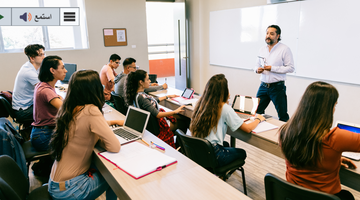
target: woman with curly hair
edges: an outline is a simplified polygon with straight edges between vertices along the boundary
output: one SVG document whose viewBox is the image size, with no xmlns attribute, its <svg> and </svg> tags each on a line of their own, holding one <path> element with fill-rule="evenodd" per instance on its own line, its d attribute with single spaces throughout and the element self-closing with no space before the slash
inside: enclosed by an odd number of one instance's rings
<svg viewBox="0 0 360 200">
<path fill-rule="evenodd" d="M 218 162 L 218 167 L 226 165 L 238 159 L 244 160 L 246 158 L 246 154 L 245 150 L 239 148 L 229 147 L 228 143 L 224 141 L 228 125 L 233 132 L 239 128 L 245 132 L 250 133 L 261 122 L 265 120 L 264 116 L 257 115 L 254 121 L 248 124 L 245 123 L 227 103 L 230 96 L 228 88 L 228 84 L 227 80 L 223 74 L 218 74 L 211 77 L 207 83 L 205 89 L 194 110 L 190 126 L 190 130 L 193 136 L 207 139 L 212 143 Z"/>
<path fill-rule="evenodd" d="M 106 190 L 106 199 L 116 199 L 116 196 L 105 180 L 92 163 L 92 156 L 95 144 L 99 144 L 103 148 L 110 152 L 120 152 L 120 143 L 109 126 L 114 124 L 123 125 L 123 120 L 106 121 L 103 115 L 102 107 L 104 106 L 105 100 L 103 89 L 98 72 L 91 70 L 82 70 L 76 72 L 71 76 L 67 93 L 64 102 L 57 115 L 55 132 L 52 137 L 50 145 L 52 151 L 52 155 L 55 159 L 50 176 L 48 186 L 48 190 L 53 199 L 95 199 Z"/>
<path fill-rule="evenodd" d="M 161 112 L 157 103 L 163 100 L 174 97 L 177 97 L 177 95 L 169 95 L 162 97 L 153 97 L 145 93 L 143 89 L 149 88 L 150 84 L 149 76 L 146 71 L 142 70 L 138 70 L 134 72 L 131 72 L 128 76 L 126 80 L 125 89 L 125 100 L 128 105 L 134 105 L 134 106 L 150 112 L 153 118 L 159 119 L 159 121 L 156 120 L 155 122 L 149 121 L 147 129 L 155 135 L 162 139 L 166 142 L 171 145 L 173 144 L 173 138 L 171 143 L 163 139 L 164 137 L 168 138 L 172 138 L 173 133 L 168 130 L 167 124 L 162 122 L 163 117 L 168 117 L 177 114 L 183 110 L 184 105 L 173 111 L 167 112 Z M 170 126 L 171 131 L 176 130 L 179 124 L 173 120 Z M 168 136 L 162 136 L 167 133 L 163 133 L 168 131 Z M 150 128 L 149 125 L 155 127 Z M 154 126 L 154 123 L 156 123 L 157 126 Z"/>
<path fill-rule="evenodd" d="M 341 190 L 339 172 L 341 165 L 348 167 L 356 167 L 352 161 L 341 156 L 342 152 L 347 151 L 360 152 L 360 134 L 344 130 L 338 128 L 330 129 L 333 123 L 333 115 L 339 94 L 335 87 L 325 82 L 318 81 L 313 83 L 308 86 L 302 98 L 296 111 L 289 121 L 280 128 L 279 143 L 285 156 L 287 168 L 286 175 L 287 181 L 307 188 L 328 193 L 337 195 L 341 199 L 354 199 L 351 193 L 345 190 Z"/>
</svg>

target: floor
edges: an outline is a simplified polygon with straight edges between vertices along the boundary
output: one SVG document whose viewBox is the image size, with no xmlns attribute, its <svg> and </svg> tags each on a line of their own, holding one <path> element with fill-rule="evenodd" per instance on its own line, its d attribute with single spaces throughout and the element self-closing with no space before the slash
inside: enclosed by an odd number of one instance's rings
<svg viewBox="0 0 360 200">
<path fill-rule="evenodd" d="M 265 200 L 264 176 L 269 172 L 285 179 L 285 174 L 286 168 L 285 164 L 284 159 L 280 158 L 246 143 L 239 140 L 236 141 L 236 146 L 242 148 L 246 150 L 247 154 L 246 164 L 244 165 L 246 180 L 248 196 L 253 199 L 258 200 Z M 236 172 L 226 181 L 231 185 L 243 193 L 243 187 L 242 183 L 241 172 Z M 33 175 L 31 170 L 29 174 L 30 178 L 30 191 L 40 186 L 45 181 Z M 350 191 L 354 195 L 356 199 L 360 200 L 360 192 L 351 189 L 346 187 L 347 186 L 342 186 L 342 188 Z M 105 194 L 96 199 L 99 200 L 105 200 Z M 226 140 L 230 141 L 229 137 L 227 136 Z"/>
</svg>

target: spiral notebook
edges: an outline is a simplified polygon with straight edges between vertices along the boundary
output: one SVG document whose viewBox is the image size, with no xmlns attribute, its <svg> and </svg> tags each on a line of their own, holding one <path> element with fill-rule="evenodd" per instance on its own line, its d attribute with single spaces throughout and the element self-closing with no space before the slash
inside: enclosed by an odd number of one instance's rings
<svg viewBox="0 0 360 200">
<path fill-rule="evenodd" d="M 107 152 L 108 151 L 97 153 L 101 156 L 132 177 L 138 179 L 147 175 L 163 169 L 177 162 L 177 160 L 155 149 L 153 149 L 140 143 L 135 141 L 121 146 L 121 150 L 117 153 Z"/>
</svg>

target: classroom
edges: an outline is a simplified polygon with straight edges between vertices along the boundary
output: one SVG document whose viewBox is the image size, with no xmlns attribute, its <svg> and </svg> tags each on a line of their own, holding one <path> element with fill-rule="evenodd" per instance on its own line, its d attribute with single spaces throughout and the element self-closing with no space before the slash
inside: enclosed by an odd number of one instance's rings
<svg viewBox="0 0 360 200">
<path fill-rule="evenodd" d="M 47 55 L 58 55 L 68 63 L 76 63 L 78 69 L 90 69 L 100 72 L 102 66 L 106 64 L 111 54 L 116 53 L 122 58 L 131 57 L 136 58 L 136 64 L 144 70 L 149 71 L 146 19 L 146 0 L 105 0 L 101 1 L 91 0 L 85 0 L 86 15 L 88 36 L 88 49 L 47 51 Z M 214 65 L 210 63 L 210 21 L 211 12 L 232 9 L 260 6 L 268 5 L 268 0 L 186 0 L 186 17 L 189 23 L 189 34 L 190 64 L 189 69 L 190 79 L 189 84 L 196 92 L 201 94 L 210 78 L 216 74 L 224 74 L 228 82 L 231 102 L 236 94 L 255 96 L 260 84 L 259 75 L 252 70 Z M 339 120 L 353 123 L 360 124 L 360 115 L 356 112 L 360 111 L 360 106 L 356 103 L 360 96 L 360 85 L 329 80 L 322 80 L 336 87 L 339 93 L 338 103 L 334 114 L 333 123 Z M 28 60 L 22 51 L 13 53 L 0 53 L 1 66 L 0 81 L 0 91 L 13 90 L 15 78 L 20 67 Z M 308 85 L 320 79 L 288 75 L 286 82 L 286 90 L 288 106 L 288 113 L 290 117 L 294 114 L 302 96 Z M 250 166 L 265 165 L 266 161 L 249 157 L 263 155 L 273 162 L 271 167 L 260 169 L 271 172 L 272 168 L 279 168 L 274 170 L 276 174 L 285 179 L 285 164 L 284 159 L 252 146 L 242 141 L 236 140 L 237 146 L 249 151 L 247 159 Z M 127 31 L 127 46 L 104 47 L 103 28 L 117 28 L 125 27 Z M 264 187 L 257 192 L 255 187 L 263 187 L 263 176 L 252 179 L 250 176 L 256 174 L 256 170 L 252 171 L 244 165 L 247 172 L 247 181 L 254 181 L 249 197 L 255 199 L 265 199 Z M 330 33 L 334 39 L 339 40 L 347 34 L 336 28 L 336 23 Z M 233 182 L 241 182 L 241 174 L 228 180 L 235 188 L 241 191 L 243 186 Z M 271 102 L 265 113 L 277 117 L 275 106 Z M 357 200 L 360 196 L 360 191 L 350 190 Z M 330 71 L 343 66 L 335 65 L 328 67 Z M 360 71 L 358 67 L 355 71 L 348 72 L 358 74 Z M 121 71 L 123 66 L 120 66 L 117 71 Z M 353 58 L 355 66 L 357 61 Z M 282 32 L 284 37 L 287 32 Z M 355 48 L 348 51 L 356 51 Z M 266 33 L 264 29 L 264 38 Z"/>
</svg>

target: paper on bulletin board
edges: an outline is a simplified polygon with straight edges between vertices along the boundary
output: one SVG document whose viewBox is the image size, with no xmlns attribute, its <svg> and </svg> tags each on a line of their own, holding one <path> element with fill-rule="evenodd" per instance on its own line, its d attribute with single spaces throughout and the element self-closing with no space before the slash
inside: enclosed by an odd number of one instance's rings
<svg viewBox="0 0 360 200">
<path fill-rule="evenodd" d="M 117 42 L 125 42 L 126 40 L 125 34 L 125 30 L 118 30 L 116 31 L 117 33 Z"/>
<path fill-rule="evenodd" d="M 112 36 L 113 34 L 113 29 L 104 29 L 104 36 Z"/>
</svg>

